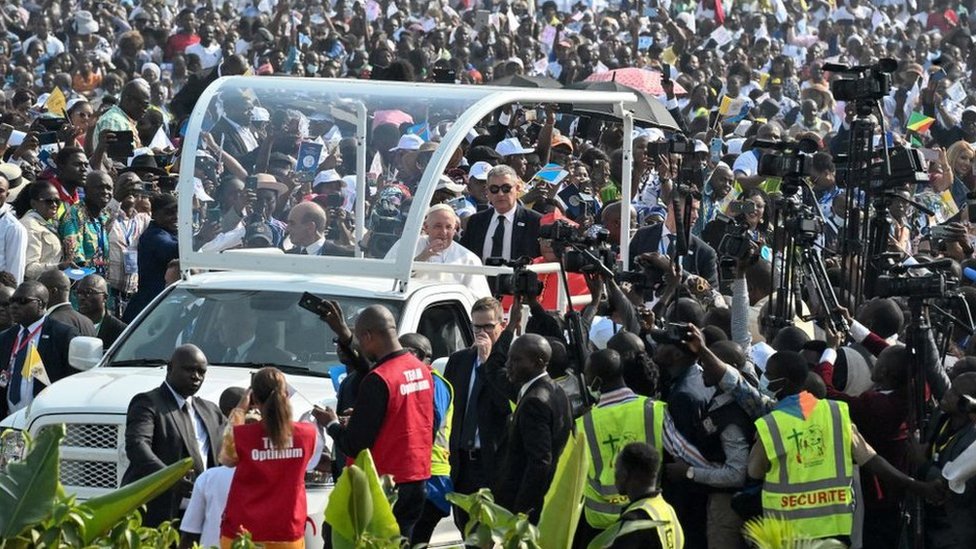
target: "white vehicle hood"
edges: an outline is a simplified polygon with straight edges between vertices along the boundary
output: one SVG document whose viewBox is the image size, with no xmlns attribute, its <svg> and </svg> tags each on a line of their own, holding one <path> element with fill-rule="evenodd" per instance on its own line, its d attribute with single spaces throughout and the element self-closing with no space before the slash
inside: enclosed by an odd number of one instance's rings
<svg viewBox="0 0 976 549">
<path fill-rule="evenodd" d="M 160 385 L 165 379 L 165 366 L 155 367 L 100 367 L 68 377 L 53 384 L 38 395 L 31 405 L 29 415 L 32 420 L 44 415 L 57 414 L 116 414 L 125 413 L 131 400 L 136 394 L 152 390 Z M 285 375 L 295 392 L 292 397 L 293 413 L 297 419 L 312 408 L 313 403 L 335 405 L 335 393 L 330 379 L 323 377 Z M 230 386 L 249 387 L 251 374 L 256 369 L 233 367 L 209 366 L 205 380 L 197 396 L 218 404 L 222 391 Z"/>
</svg>

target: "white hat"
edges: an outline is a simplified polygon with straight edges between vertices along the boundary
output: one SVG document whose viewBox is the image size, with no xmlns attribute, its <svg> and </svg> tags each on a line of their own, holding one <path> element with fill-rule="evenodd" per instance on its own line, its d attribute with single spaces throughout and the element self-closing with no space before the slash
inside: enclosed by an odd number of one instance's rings
<svg viewBox="0 0 976 549">
<path fill-rule="evenodd" d="M 211 202 L 215 200 L 207 193 L 206 193 L 202 179 L 194 177 L 194 197 L 198 199 L 201 202 Z"/>
<path fill-rule="evenodd" d="M 688 12 L 683 12 L 679 14 L 674 18 L 680 23 L 684 23 L 685 27 L 693 33 L 696 32 L 696 27 L 694 15 Z"/>
<path fill-rule="evenodd" d="M 726 144 L 727 153 L 733 155 L 737 155 L 741 154 L 743 145 L 746 139 L 742 138 L 732 138 L 727 141 Z"/>
<path fill-rule="evenodd" d="M 90 11 L 83 10 L 75 13 L 74 20 L 75 28 L 78 35 L 88 35 L 96 33 L 99 31 L 99 25 Z"/>
<path fill-rule="evenodd" d="M 694 152 L 697 153 L 705 152 L 705 153 L 709 152 L 709 148 L 703 141 L 699 139 L 694 139 Z"/>
<path fill-rule="evenodd" d="M 495 148 L 495 151 L 504 157 L 516 155 L 528 154 L 534 152 L 535 148 L 523 148 L 520 142 L 517 138 L 508 138 L 498 143 Z"/>
<path fill-rule="evenodd" d="M 463 184 L 456 183 L 449 177 L 445 175 L 441 175 L 436 186 L 435 191 L 440 190 L 447 190 L 454 193 L 462 193 L 466 188 Z"/>
<path fill-rule="evenodd" d="M 270 114 L 268 110 L 262 107 L 253 107 L 251 113 L 251 121 L 256 122 L 270 122 Z"/>
<path fill-rule="evenodd" d="M 319 172 L 315 177 L 313 181 L 313 187 L 317 186 L 321 184 L 329 183 L 342 182 L 343 180 L 341 175 L 335 169 L 330 169 Z"/>
<path fill-rule="evenodd" d="M 144 73 L 147 69 L 154 73 L 155 76 L 158 80 L 161 76 L 161 69 L 159 65 L 155 63 L 151 62 L 146 62 L 141 66 L 140 74 Z"/>
<path fill-rule="evenodd" d="M 488 172 L 494 167 L 486 161 L 478 161 L 471 166 L 468 173 L 469 177 L 482 181 L 487 181 Z"/>
<path fill-rule="evenodd" d="M 396 147 L 390 149 L 390 152 L 401 151 L 399 150 L 414 151 L 419 150 L 424 143 L 423 139 L 417 135 L 413 134 L 406 134 L 401 136 Z"/>
<path fill-rule="evenodd" d="M 609 340 L 623 327 L 615 324 L 610 318 L 602 317 L 596 317 L 591 325 L 589 333 L 589 341 L 598 349 L 605 349 Z"/>
</svg>

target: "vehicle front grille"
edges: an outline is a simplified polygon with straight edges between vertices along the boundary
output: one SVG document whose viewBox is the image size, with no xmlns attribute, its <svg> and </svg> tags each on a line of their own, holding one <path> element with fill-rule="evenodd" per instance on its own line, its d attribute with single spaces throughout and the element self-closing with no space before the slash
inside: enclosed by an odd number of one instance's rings
<svg viewBox="0 0 976 549">
<path fill-rule="evenodd" d="M 117 475 L 118 464 L 114 462 L 107 462 L 80 460 L 68 460 L 62 459 L 60 463 L 60 479 L 63 485 L 68 486 L 113 490 L 118 487 Z"/>
<path fill-rule="evenodd" d="M 90 448 L 113 449 L 118 447 L 119 441 L 118 433 L 119 429 L 117 425 L 105 424 L 67 424 L 66 435 L 61 444 L 63 446 Z"/>
</svg>

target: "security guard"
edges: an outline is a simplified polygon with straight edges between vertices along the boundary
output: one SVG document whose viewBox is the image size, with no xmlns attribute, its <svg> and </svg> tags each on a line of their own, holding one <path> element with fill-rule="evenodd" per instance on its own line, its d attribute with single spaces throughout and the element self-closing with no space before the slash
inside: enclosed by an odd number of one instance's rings
<svg viewBox="0 0 976 549">
<path fill-rule="evenodd" d="M 581 520 L 574 539 L 574 547 L 583 547 L 600 532 L 613 524 L 631 500 L 614 483 L 614 458 L 623 446 L 631 442 L 641 442 L 652 446 L 658 454 L 658 463 L 662 460 L 664 451 L 692 465 L 697 469 L 708 469 L 713 466 L 703 458 L 698 450 L 681 436 L 668 415 L 665 403 L 636 394 L 624 384 L 620 354 L 613 350 L 605 349 L 591 354 L 584 370 L 587 386 L 600 389 L 599 404 L 577 420 L 577 429 L 584 432 L 591 458 L 584 490 L 584 510 L 586 520 Z"/>
<path fill-rule="evenodd" d="M 778 517 L 791 522 L 798 534 L 812 539 L 835 538 L 849 544 L 853 521 L 853 467 L 854 463 L 884 479 L 929 499 L 939 499 L 938 483 L 923 483 L 904 475 L 876 453 L 865 441 L 851 421 L 846 403 L 830 400 L 820 400 L 804 390 L 809 371 L 806 361 L 797 353 L 783 351 L 775 354 L 769 359 L 765 373 L 769 388 L 779 399 L 772 411 L 756 421 L 758 439 L 749 456 L 748 475 L 755 480 L 763 479 L 762 504 L 765 515 Z M 709 363 L 715 356 L 703 356 L 702 360 Z"/>
<path fill-rule="evenodd" d="M 684 545 L 684 534 L 674 509 L 665 501 L 657 487 L 657 481 L 661 457 L 659 451 L 644 442 L 633 442 L 623 447 L 616 459 L 615 466 L 615 484 L 619 492 L 627 494 L 632 502 L 623 511 L 618 520 L 589 544 L 588 549 L 682 549 Z M 653 527 L 645 523 L 654 520 Z"/>
</svg>

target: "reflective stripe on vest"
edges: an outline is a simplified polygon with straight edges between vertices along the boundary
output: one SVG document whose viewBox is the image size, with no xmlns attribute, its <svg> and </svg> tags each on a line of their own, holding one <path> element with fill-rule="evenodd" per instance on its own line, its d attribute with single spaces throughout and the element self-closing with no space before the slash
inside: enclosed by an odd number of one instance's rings
<svg viewBox="0 0 976 549">
<path fill-rule="evenodd" d="M 851 445 L 851 424 L 846 404 L 829 400 L 819 400 L 806 420 L 777 410 L 756 421 L 756 427 L 771 466 L 764 480 L 762 499 L 765 516 L 778 516 L 793 523 L 798 533 L 815 539 L 833 536 L 851 535 L 853 515 L 853 465 Z"/>
<path fill-rule="evenodd" d="M 657 526 L 657 532 L 663 549 L 682 549 L 684 545 L 683 532 L 682 528 L 674 510 L 660 495 L 650 498 L 644 498 L 628 506 L 624 512 L 626 513 L 636 509 L 640 509 L 647 513 L 652 520 L 666 522 L 666 526 Z"/>
<path fill-rule="evenodd" d="M 441 419 L 441 424 L 439 429 L 435 433 L 435 437 L 432 449 L 431 472 L 431 476 L 450 476 L 449 445 L 453 412 L 454 396 L 454 390 L 451 384 L 445 379 L 441 373 L 433 369 L 431 371 L 432 375 L 435 379 L 435 391 L 438 380 L 442 381 L 447 388 L 450 394 L 450 402 L 446 411 Z"/>
<path fill-rule="evenodd" d="M 646 397 L 639 397 L 630 401 L 600 408 L 594 408 L 576 421 L 582 424 L 591 458 L 587 476 L 587 483 L 584 487 L 584 506 L 587 523 L 596 528 L 605 529 L 614 523 L 629 499 L 618 492 L 614 482 L 613 465 L 619 450 L 628 443 L 638 441 L 653 445 L 663 458 L 663 427 L 666 404 Z"/>
</svg>

